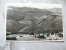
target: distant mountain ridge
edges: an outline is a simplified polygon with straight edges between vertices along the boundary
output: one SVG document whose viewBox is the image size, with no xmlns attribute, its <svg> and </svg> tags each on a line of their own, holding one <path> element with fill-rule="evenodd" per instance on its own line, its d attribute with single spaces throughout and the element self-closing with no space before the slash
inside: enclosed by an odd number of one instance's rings
<svg viewBox="0 0 66 50">
<path fill-rule="evenodd" d="M 40 17 L 44 15 L 49 15 L 51 12 L 47 10 L 44 9 L 44 10 L 36 8 L 32 8 L 24 7 L 20 8 L 16 7 L 18 8 L 14 8 L 8 9 L 7 13 L 8 11 L 7 16 L 8 16 L 7 19 L 20 20 L 21 20 L 25 17 L 29 16 L 30 18 L 31 16 L 36 17 L 34 16 Z"/>
</svg>

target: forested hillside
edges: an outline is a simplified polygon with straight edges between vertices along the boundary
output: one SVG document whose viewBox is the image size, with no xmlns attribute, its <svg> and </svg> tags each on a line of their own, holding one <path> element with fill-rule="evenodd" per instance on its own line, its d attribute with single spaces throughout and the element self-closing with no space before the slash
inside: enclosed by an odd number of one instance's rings
<svg viewBox="0 0 66 50">
<path fill-rule="evenodd" d="M 25 7 L 9 7 L 7 11 L 7 23 L 6 21 L 7 26 L 6 24 L 7 29 L 6 30 L 12 33 L 25 32 L 29 33 L 38 32 L 50 32 L 48 33 L 52 32 L 50 33 L 56 32 L 60 32 L 58 31 L 62 32 L 63 30 L 62 16 L 62 9 L 60 8 L 44 9 L 33 8 Z"/>
</svg>

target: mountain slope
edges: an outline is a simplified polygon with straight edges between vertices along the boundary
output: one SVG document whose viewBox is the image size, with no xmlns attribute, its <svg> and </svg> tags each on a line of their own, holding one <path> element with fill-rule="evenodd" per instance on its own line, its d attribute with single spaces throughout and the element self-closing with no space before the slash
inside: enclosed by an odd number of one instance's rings
<svg viewBox="0 0 66 50">
<path fill-rule="evenodd" d="M 44 31 L 47 30 L 55 31 L 56 30 L 63 30 L 63 26 L 62 23 L 63 25 L 62 20 L 62 14 L 61 9 L 57 8 L 49 9 L 50 10 L 42 9 L 35 8 L 23 7 L 10 7 L 7 12 L 7 30 L 10 30 L 10 32 L 14 32 L 13 30 L 15 30 L 15 32 L 29 32 L 33 32 L 40 31 L 40 32 L 44 30 Z"/>
</svg>

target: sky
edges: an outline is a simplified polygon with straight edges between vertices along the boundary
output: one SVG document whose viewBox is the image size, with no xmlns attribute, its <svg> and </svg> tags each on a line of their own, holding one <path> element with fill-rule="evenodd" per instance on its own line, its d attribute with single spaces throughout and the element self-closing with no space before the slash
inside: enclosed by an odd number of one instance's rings
<svg viewBox="0 0 66 50">
<path fill-rule="evenodd" d="M 38 3 L 9 3 L 5 6 L 8 7 L 8 6 L 19 7 L 28 7 L 35 8 L 44 9 L 57 8 L 62 8 L 62 5 L 60 4 L 50 4 Z"/>
</svg>

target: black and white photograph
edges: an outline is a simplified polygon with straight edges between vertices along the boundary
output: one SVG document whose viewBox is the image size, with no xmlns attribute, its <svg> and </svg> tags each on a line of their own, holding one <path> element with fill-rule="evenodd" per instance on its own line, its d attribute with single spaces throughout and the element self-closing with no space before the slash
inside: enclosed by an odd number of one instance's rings
<svg viewBox="0 0 66 50">
<path fill-rule="evenodd" d="M 62 5 L 60 4 L 45 4 L 41 3 L 43 4 L 37 3 L 29 3 L 31 4 L 27 3 L 23 3 L 19 4 L 8 4 L 6 10 L 6 40 L 9 41 L 63 41 L 63 36 L 64 38 L 63 33 L 63 20 L 62 9 Z"/>
</svg>

